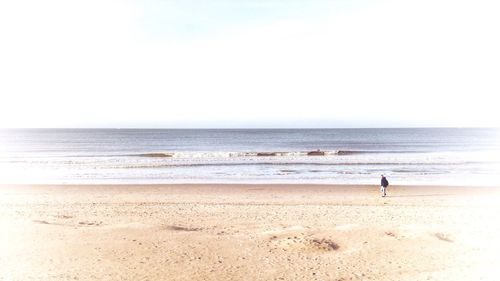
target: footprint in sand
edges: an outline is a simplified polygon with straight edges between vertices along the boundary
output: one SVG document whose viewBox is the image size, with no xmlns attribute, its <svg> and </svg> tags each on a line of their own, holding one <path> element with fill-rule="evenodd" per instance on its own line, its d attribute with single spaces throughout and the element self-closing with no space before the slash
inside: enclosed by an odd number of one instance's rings
<svg viewBox="0 0 500 281">
<path fill-rule="evenodd" d="M 90 221 L 81 221 L 80 223 L 79 221 L 79 225 L 84 226 L 98 226 L 102 224 L 102 220 L 101 222 L 92 221 L 94 222 Z"/>
<path fill-rule="evenodd" d="M 387 236 L 396 237 L 398 236 L 393 232 L 389 231 L 387 231 L 385 233 Z"/>
<path fill-rule="evenodd" d="M 173 225 L 169 225 L 171 226 L 166 226 L 165 229 L 177 231 L 199 231 L 203 229 L 201 228 L 185 227 Z"/>
<path fill-rule="evenodd" d="M 312 247 L 321 250 L 327 251 L 331 251 L 339 249 L 340 247 L 338 244 L 333 241 L 329 239 L 322 238 L 322 239 L 315 238 L 309 241 Z"/>
<path fill-rule="evenodd" d="M 64 219 L 68 219 L 73 218 L 73 216 L 65 215 L 58 215 L 60 216 L 56 216 L 56 218 Z"/>
<path fill-rule="evenodd" d="M 300 235 L 279 237 L 274 235 L 269 238 L 269 245 L 271 248 L 271 250 L 295 251 L 312 252 L 326 252 L 338 250 L 341 247 L 331 239 L 323 238 L 306 237 Z"/>
<path fill-rule="evenodd" d="M 317 252 L 325 252 L 338 250 L 340 246 L 332 240 L 327 238 L 321 238 L 315 237 L 315 231 L 311 230 L 310 227 L 298 225 L 291 226 L 280 228 L 273 228 L 261 233 L 265 235 L 270 235 L 268 239 L 268 245 L 271 251 L 277 250 L 288 251 Z"/>
<path fill-rule="evenodd" d="M 435 238 L 436 237 L 440 240 L 448 242 L 453 242 L 453 240 L 450 234 L 439 232 L 435 233 L 434 234 Z"/>
</svg>

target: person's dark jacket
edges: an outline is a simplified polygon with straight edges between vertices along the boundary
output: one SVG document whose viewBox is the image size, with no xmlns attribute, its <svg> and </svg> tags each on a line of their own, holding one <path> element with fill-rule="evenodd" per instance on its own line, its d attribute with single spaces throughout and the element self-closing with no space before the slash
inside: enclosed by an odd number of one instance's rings
<svg viewBox="0 0 500 281">
<path fill-rule="evenodd" d="M 387 179 L 385 178 L 387 177 L 382 177 L 381 182 L 381 186 L 386 187 L 390 184 L 389 183 Z"/>
</svg>

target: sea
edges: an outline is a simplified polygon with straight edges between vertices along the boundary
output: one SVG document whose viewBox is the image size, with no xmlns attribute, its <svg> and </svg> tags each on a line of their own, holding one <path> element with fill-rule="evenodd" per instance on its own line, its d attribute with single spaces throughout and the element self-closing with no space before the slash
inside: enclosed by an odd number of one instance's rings
<svg viewBox="0 0 500 281">
<path fill-rule="evenodd" d="M 321 184 L 379 184 L 381 174 L 386 175 L 391 185 L 431 185 L 500 186 L 500 130 L 489 128 L 371 128 L 367 129 L 4 129 L 0 130 L 0 184 L 156 184 L 179 183 L 266 183 Z"/>
</svg>

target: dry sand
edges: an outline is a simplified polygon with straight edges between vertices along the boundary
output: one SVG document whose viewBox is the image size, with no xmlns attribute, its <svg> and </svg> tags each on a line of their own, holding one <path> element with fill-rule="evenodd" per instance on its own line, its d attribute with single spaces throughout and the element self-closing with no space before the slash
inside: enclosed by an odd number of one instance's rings
<svg viewBox="0 0 500 281">
<path fill-rule="evenodd" d="M 276 185 L 135 185 L 72 186 L 0 186 L 0 280 L 489 280 L 500 280 L 500 188 L 390 186 L 387 198 L 381 198 L 378 186 Z"/>
</svg>

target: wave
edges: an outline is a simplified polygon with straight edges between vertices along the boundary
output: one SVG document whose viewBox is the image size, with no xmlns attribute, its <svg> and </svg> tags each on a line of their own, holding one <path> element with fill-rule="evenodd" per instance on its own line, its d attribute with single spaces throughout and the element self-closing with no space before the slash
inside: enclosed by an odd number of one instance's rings
<svg viewBox="0 0 500 281">
<path fill-rule="evenodd" d="M 131 157 L 160 158 L 233 158 L 256 157 L 279 157 L 302 156 L 344 156 L 362 154 L 383 154 L 406 153 L 416 153 L 419 151 L 407 151 L 395 150 L 391 151 L 373 150 L 314 150 L 310 151 L 239 151 L 235 152 L 223 151 L 159 151 L 145 152 L 107 153 L 101 153 L 95 154 L 91 153 L 73 154 L 57 154 L 41 155 L 37 154 L 19 155 L 0 155 L 0 162 L 5 161 L 14 162 L 18 158 L 20 162 L 24 162 L 26 158 L 33 159 L 52 159 L 64 159 L 73 158 L 77 159 L 88 158 L 102 158 L 106 157 L 110 158 Z"/>
<path fill-rule="evenodd" d="M 189 152 L 185 151 L 173 152 L 153 152 L 124 155 L 127 156 L 132 156 L 162 158 L 170 157 L 177 158 L 231 158 L 254 157 L 275 157 L 298 156 L 325 156 L 348 155 L 370 153 L 378 153 L 374 151 L 345 150 L 335 150 L 331 151 L 325 150 L 315 150 L 313 151 L 290 151 L 286 152 L 280 151 L 272 151 L 250 152 L 224 152 L 220 151 L 208 152 Z"/>
<path fill-rule="evenodd" d="M 141 153 L 143 154 L 139 154 L 136 156 L 147 157 L 173 157 L 174 154 L 172 153 Z M 134 156 L 133 154 L 132 156 Z"/>
</svg>

